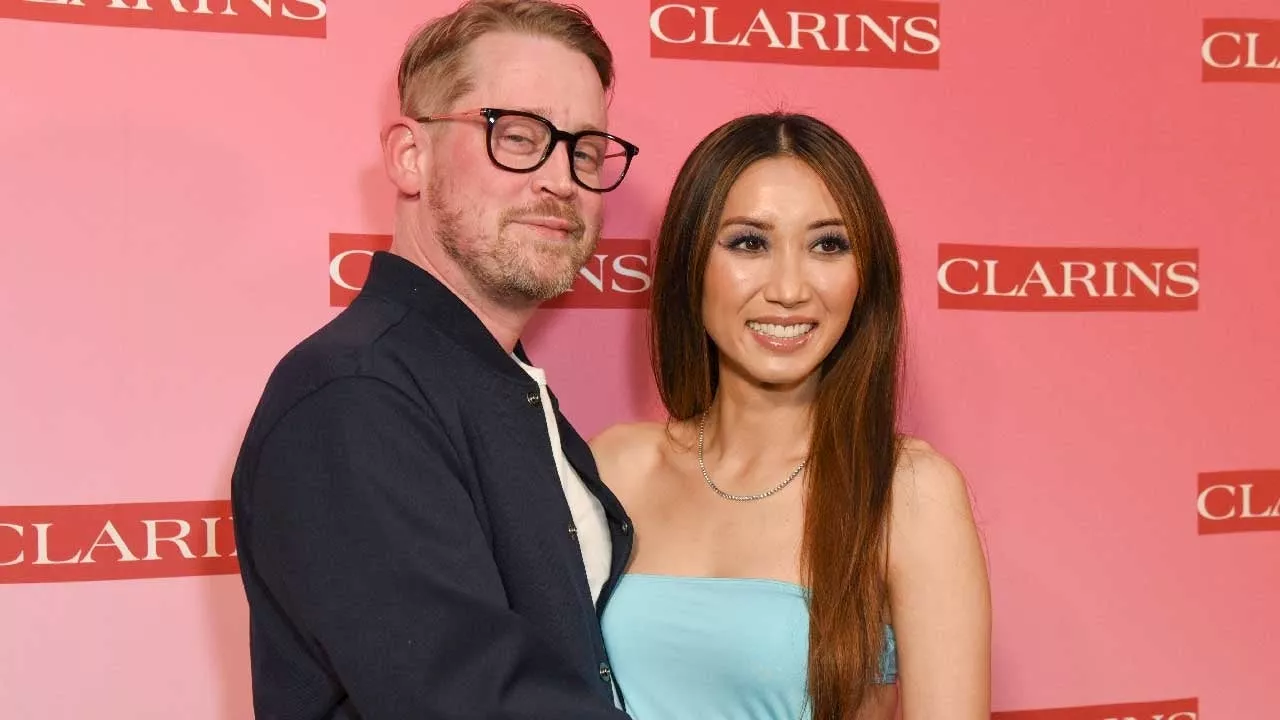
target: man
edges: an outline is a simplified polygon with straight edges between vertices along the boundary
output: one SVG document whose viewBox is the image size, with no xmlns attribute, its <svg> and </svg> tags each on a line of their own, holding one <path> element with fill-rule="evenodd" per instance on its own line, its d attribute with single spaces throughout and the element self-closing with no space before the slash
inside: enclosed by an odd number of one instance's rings
<svg viewBox="0 0 1280 720">
<path fill-rule="evenodd" d="M 236 535 L 250 613 L 255 716 L 283 720 L 421 720 L 483 718 L 622 720 L 597 618 L 631 552 L 631 525 L 615 497 L 601 483 L 588 447 L 560 413 L 541 373 L 524 354 L 518 338 L 540 302 L 566 291 L 597 242 L 602 222 L 602 194 L 621 183 L 636 147 L 604 133 L 612 67 L 611 52 L 583 13 L 543 0 L 476 0 L 421 30 L 406 47 L 399 76 L 402 115 L 383 135 L 384 161 L 398 195 L 392 252 L 375 254 L 363 291 L 344 312 L 289 353 L 272 374 L 247 433 L 232 480 Z"/>
</svg>

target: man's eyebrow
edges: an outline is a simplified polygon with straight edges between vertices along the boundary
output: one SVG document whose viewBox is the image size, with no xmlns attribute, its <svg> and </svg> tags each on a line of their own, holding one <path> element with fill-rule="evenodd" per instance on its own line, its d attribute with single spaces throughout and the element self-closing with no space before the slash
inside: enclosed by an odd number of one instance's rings
<svg viewBox="0 0 1280 720">
<path fill-rule="evenodd" d="M 511 108 L 535 114 L 547 118 L 552 114 L 550 109 L 544 106 L 535 106 L 531 107 L 517 107 Z M 604 130 L 591 122 L 586 122 L 580 129 L 600 132 Z"/>
</svg>

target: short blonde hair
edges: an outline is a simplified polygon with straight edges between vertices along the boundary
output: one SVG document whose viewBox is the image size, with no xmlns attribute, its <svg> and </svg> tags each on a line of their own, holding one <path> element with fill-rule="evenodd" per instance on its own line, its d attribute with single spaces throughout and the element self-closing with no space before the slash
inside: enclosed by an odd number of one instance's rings
<svg viewBox="0 0 1280 720">
<path fill-rule="evenodd" d="M 557 40 L 587 56 L 597 70 L 604 90 L 609 92 L 614 80 L 613 57 L 610 49 L 587 14 L 579 7 L 546 0 L 468 0 L 455 11 L 423 26 L 408 41 L 399 64 L 398 87 L 401 112 L 409 116 L 425 113 L 447 111 L 457 99 L 471 90 L 473 81 L 467 66 L 467 51 L 472 42 L 490 32 L 516 32 Z"/>
</svg>

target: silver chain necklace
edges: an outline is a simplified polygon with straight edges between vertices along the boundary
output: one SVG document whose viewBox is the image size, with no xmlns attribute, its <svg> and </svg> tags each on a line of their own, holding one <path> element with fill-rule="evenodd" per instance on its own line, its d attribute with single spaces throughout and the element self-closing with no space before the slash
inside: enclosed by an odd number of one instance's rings
<svg viewBox="0 0 1280 720">
<path fill-rule="evenodd" d="M 721 497 L 729 500 L 743 502 L 764 499 L 780 491 L 790 484 L 800 473 L 808 462 L 803 460 L 786 479 L 776 486 L 764 492 L 752 495 L 737 495 L 725 492 L 715 485 L 707 471 L 704 460 L 704 436 L 706 417 L 704 412 L 699 423 L 698 444 L 698 462 L 703 477 L 708 486 Z"/>
</svg>

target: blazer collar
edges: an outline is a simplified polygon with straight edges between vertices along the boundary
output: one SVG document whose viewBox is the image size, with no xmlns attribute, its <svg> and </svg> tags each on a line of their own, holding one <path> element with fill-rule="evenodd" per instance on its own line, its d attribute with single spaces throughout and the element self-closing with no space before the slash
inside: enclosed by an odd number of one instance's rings
<svg viewBox="0 0 1280 720">
<path fill-rule="evenodd" d="M 471 309 L 438 279 L 409 260 L 386 251 L 376 251 L 372 257 L 369 274 L 359 295 L 388 299 L 421 312 L 431 325 L 498 374 L 525 385 L 534 382 L 511 358 Z M 530 364 L 522 343 L 518 342 L 513 351 L 521 360 Z"/>
</svg>

